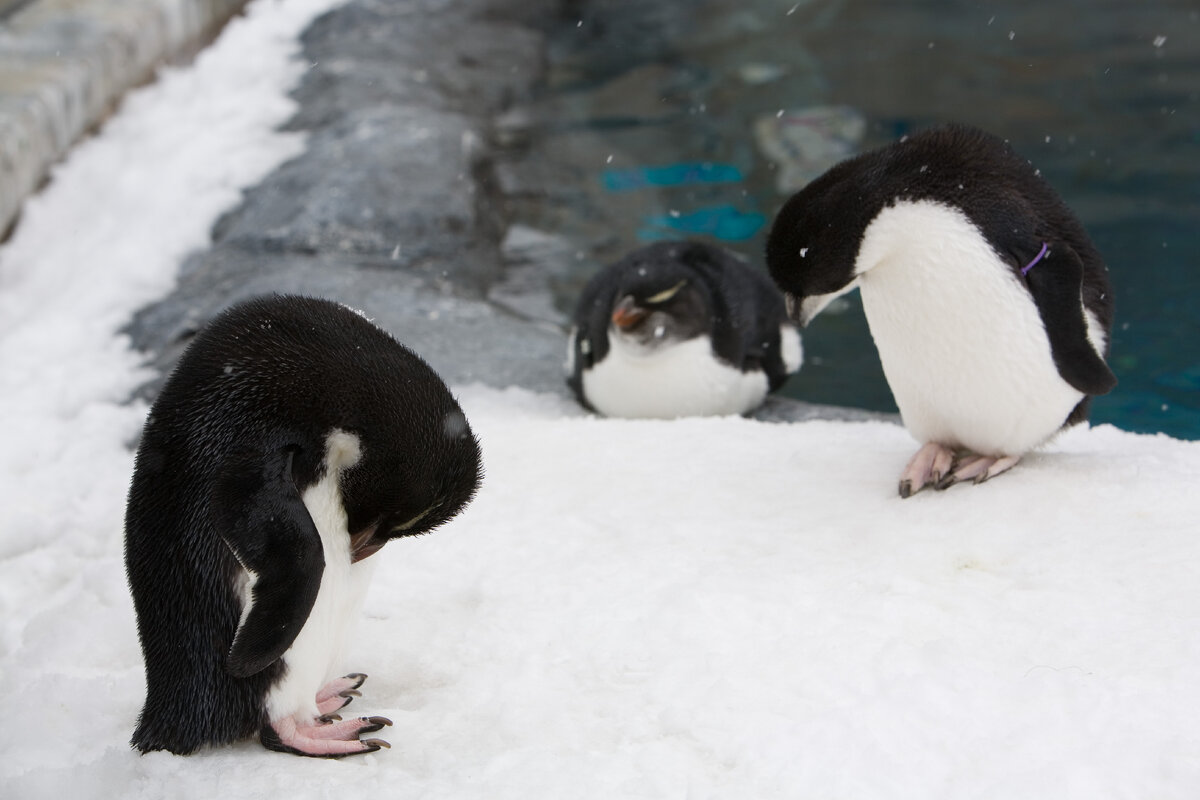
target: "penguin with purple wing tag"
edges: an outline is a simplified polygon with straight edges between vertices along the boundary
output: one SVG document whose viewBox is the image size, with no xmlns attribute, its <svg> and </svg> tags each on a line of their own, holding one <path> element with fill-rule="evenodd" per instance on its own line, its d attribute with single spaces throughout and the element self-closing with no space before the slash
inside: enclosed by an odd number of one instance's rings
<svg viewBox="0 0 1200 800">
<path fill-rule="evenodd" d="M 1014 466 L 1025 453 L 1087 417 L 1090 397 L 1109 392 L 1117 382 L 1106 362 L 1113 316 L 1113 299 L 1106 265 L 1077 218 L 1035 168 L 999 138 L 966 126 L 952 125 L 923 132 L 838 164 L 788 200 L 775 218 L 767 243 L 767 265 L 800 325 L 807 325 L 831 300 L 858 287 L 872 336 L 903 421 L 921 447 L 900 475 L 899 492 L 904 498 L 929 485 L 942 489 L 967 479 L 979 483 Z"/>
</svg>

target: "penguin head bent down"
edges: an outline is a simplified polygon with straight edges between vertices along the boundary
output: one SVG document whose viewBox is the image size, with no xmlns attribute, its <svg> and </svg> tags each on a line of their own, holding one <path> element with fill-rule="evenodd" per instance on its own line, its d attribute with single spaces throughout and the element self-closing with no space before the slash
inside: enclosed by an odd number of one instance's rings
<svg viewBox="0 0 1200 800">
<path fill-rule="evenodd" d="M 790 316 L 805 327 L 831 300 L 854 289 L 858 278 L 855 269 L 862 233 L 882 204 L 878 198 L 861 189 L 854 179 L 861 174 L 860 157 L 841 162 L 794 194 L 781 208 L 770 231 L 766 245 L 766 261 L 771 276 L 784 295 Z"/>
<path fill-rule="evenodd" d="M 417 458 L 409 451 L 393 447 L 373 458 L 368 450 L 362 460 L 342 473 L 341 490 L 348 518 L 347 529 L 351 533 L 353 560 L 358 561 L 373 553 L 391 539 L 428 533 L 454 517 L 473 497 L 481 477 L 479 447 L 462 412 L 456 408 L 444 411 L 427 434 L 430 447 Z M 395 491 L 379 490 L 390 485 Z"/>
<path fill-rule="evenodd" d="M 462 411 L 440 378 L 424 361 L 355 311 L 328 300 L 290 296 L 253 299 L 224 312 L 196 339 L 172 380 L 200 403 L 204 397 L 224 395 L 217 408 L 196 410 L 227 416 L 236 405 L 241 424 L 223 444 L 235 453 L 287 449 L 292 482 L 301 493 L 335 470 L 356 560 L 376 552 L 388 539 L 428 532 L 450 519 L 472 499 L 481 478 L 480 450 Z"/>
</svg>

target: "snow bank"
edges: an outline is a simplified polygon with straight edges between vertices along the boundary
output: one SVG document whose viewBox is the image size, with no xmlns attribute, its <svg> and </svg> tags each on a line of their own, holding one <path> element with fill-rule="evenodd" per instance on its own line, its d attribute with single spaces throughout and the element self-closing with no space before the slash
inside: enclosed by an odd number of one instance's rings
<svg viewBox="0 0 1200 800">
<path fill-rule="evenodd" d="M 306 65 L 290 57 L 299 50 L 297 36 L 317 12 L 334 4 L 327 0 L 253 3 L 190 68 L 165 70 L 156 84 L 131 94 L 100 135 L 81 143 L 56 170 L 47 189 L 27 202 L 13 239 L 0 250 L 0 413 L 10 434 L 0 452 L 0 550 L 5 606 L 16 598 L 42 598 L 55 590 L 56 577 L 23 560 L 33 550 L 56 549 L 55 563 L 69 575 L 109 549 L 120 536 L 120 511 L 133 457 L 122 445 L 136 437 L 145 409 L 121 405 L 146 376 L 120 330 L 135 310 L 168 291 L 184 255 L 207 244 L 215 217 L 239 201 L 242 190 L 303 148 L 302 136 L 275 131 L 295 110 L 285 92 L 297 82 Z M 10 653 L 20 640 L 23 621 L 4 613 L 0 622 L 0 654 Z M 72 540 L 72 533 L 99 520 L 91 535 Z"/>
<path fill-rule="evenodd" d="M 1199 704 L 1200 637 L 1194 490 L 1200 470 L 1200 445 L 1100 428 L 1075 431 L 994 482 L 899 500 L 894 480 L 915 445 L 901 428 L 884 423 L 770 424 L 734 418 L 635 423 L 585 417 L 561 398 L 467 386 L 458 392 L 485 450 L 485 486 L 466 514 L 433 535 L 395 542 L 384 549 L 349 667 L 372 675 L 352 710 L 390 716 L 392 751 L 335 763 L 273 755 L 251 742 L 187 757 L 133 754 L 125 744 L 142 699 L 140 660 L 112 517 L 97 531 L 90 520 L 67 534 L 73 546 L 98 535 L 108 543 L 66 563 L 53 546 L 30 549 L 23 564 L 54 582 L 53 595 L 11 607 L 27 624 L 19 646 L 5 656 L 6 704 L 24 720 L 0 733 L 5 781 L 25 797 L 67 790 L 128 797 L 333 796 L 361 790 L 424 798 L 637 797 L 1189 797 L 1200 781 L 1194 710 Z"/>
</svg>

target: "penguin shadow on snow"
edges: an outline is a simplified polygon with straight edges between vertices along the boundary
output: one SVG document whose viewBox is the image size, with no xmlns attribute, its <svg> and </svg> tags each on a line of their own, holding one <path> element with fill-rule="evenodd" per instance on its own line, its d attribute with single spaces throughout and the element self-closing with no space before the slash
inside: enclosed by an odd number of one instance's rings
<svg viewBox="0 0 1200 800">
<path fill-rule="evenodd" d="M 668 241 L 642 247 L 596 273 L 583 289 L 577 304 L 569 337 L 566 365 L 567 383 L 581 405 L 604 416 L 635 418 L 673 418 L 691 416 L 746 414 L 758 406 L 802 365 L 802 350 L 798 328 L 788 319 L 783 297 L 765 274 L 754 271 L 726 249 L 698 242 Z"/>
<path fill-rule="evenodd" d="M 378 716 L 342 718 L 339 712 L 360 694 L 366 675 L 341 673 L 341 656 L 363 603 L 374 560 L 369 558 L 391 539 L 429 532 L 455 516 L 472 499 L 481 479 L 480 450 L 464 414 L 440 378 L 420 358 L 356 312 L 327 300 L 275 295 L 248 301 L 224 311 L 192 340 L 152 406 L 140 442 L 126 510 L 126 566 L 145 664 L 146 698 L 131 744 L 142 752 L 164 750 L 181 754 L 258 735 L 266 748 L 310 756 L 336 757 L 377 751 L 386 741 L 362 737 L 392 723 Z"/>
<path fill-rule="evenodd" d="M 922 445 L 900 475 L 899 494 L 905 498 L 927 486 L 943 489 L 962 481 L 982 482 L 1011 468 L 1027 452 L 1087 417 L 1090 397 L 1110 392 L 1117 380 L 1106 364 L 1114 303 L 1107 268 L 1080 222 L 1035 168 L 1000 139 L 965 125 L 950 125 L 920 133 L 840 163 L 790 198 L 778 213 L 767 240 L 767 261 L 770 274 L 786 296 L 790 313 L 803 327 L 834 299 L 858 287 L 869 326 L 903 423 Z"/>
</svg>

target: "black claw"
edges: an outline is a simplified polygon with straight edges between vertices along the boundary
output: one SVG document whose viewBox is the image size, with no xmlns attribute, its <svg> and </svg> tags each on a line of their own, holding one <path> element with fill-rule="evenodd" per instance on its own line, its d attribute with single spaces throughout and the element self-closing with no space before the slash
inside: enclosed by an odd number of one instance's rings
<svg viewBox="0 0 1200 800">
<path fill-rule="evenodd" d="M 912 483 L 908 480 L 900 481 L 899 488 L 899 494 L 901 498 L 909 498 L 912 494 Z"/>
<path fill-rule="evenodd" d="M 954 473 L 952 472 L 934 483 L 934 488 L 939 491 L 943 491 L 956 484 L 958 480 Z"/>
<path fill-rule="evenodd" d="M 373 752 L 381 748 L 385 748 L 390 749 L 390 744 L 382 739 L 373 738 L 360 741 L 363 744 L 370 748 L 369 750 L 365 750 L 364 752 Z"/>
<path fill-rule="evenodd" d="M 368 677 L 368 675 L 361 673 L 351 673 L 344 676 L 344 678 L 356 681 L 350 689 L 358 689 L 365 681 Z"/>
<path fill-rule="evenodd" d="M 342 717 L 335 713 L 331 713 L 319 717 L 320 721 L 326 724 L 342 721 Z"/>
<path fill-rule="evenodd" d="M 347 702 L 356 697 L 361 697 L 362 693 L 354 689 L 349 689 L 340 693 L 339 692 L 339 696 L 347 698 Z"/>
</svg>

